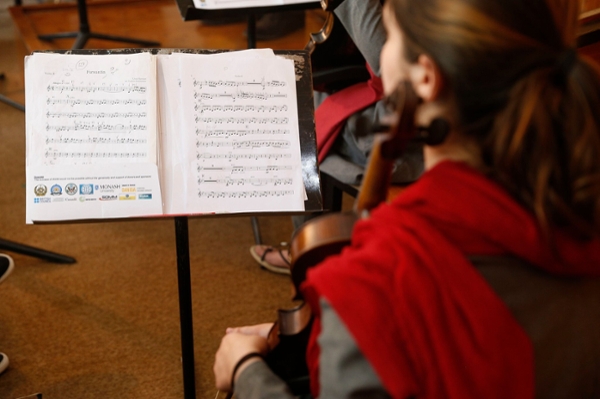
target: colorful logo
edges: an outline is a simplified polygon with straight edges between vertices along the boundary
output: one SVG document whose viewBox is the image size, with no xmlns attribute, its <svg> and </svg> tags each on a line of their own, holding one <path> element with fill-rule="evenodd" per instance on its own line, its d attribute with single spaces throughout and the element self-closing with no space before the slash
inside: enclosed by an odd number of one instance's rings
<svg viewBox="0 0 600 399">
<path fill-rule="evenodd" d="M 77 194 L 78 190 L 77 189 L 77 185 L 73 183 L 70 183 L 65 186 L 65 190 L 66 194 L 70 195 L 74 195 Z"/>
<path fill-rule="evenodd" d="M 79 191 L 81 195 L 90 195 L 94 193 L 94 188 L 92 184 L 80 184 L 79 187 Z"/>
<path fill-rule="evenodd" d="M 60 185 L 56 184 L 52 186 L 50 190 L 51 195 L 56 196 L 62 195 L 62 188 Z"/>
<path fill-rule="evenodd" d="M 117 195 L 103 195 L 98 199 L 101 201 L 113 201 L 118 199 Z"/>
<path fill-rule="evenodd" d="M 150 193 L 140 193 L 139 192 L 138 197 L 140 200 L 143 199 L 152 199 L 152 194 Z"/>
<path fill-rule="evenodd" d="M 34 191 L 37 197 L 38 196 L 45 196 L 47 192 L 47 188 L 45 185 L 41 184 L 36 186 L 35 185 Z"/>
</svg>

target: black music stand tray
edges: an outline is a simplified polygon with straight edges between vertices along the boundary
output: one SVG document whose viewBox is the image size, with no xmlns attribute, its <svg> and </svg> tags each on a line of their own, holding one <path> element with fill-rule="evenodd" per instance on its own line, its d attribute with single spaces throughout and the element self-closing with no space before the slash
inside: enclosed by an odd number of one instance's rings
<svg viewBox="0 0 600 399">
<path fill-rule="evenodd" d="M 42 40 L 50 40 L 64 38 L 76 38 L 76 39 L 71 49 L 83 49 L 87 41 L 92 38 L 113 41 L 137 44 L 149 47 L 158 47 L 160 43 L 152 41 L 122 37 L 91 32 L 88 20 L 86 0 L 77 0 L 77 5 L 79 16 L 79 31 L 75 32 L 70 32 L 51 34 L 46 34 L 37 36 Z"/>
</svg>

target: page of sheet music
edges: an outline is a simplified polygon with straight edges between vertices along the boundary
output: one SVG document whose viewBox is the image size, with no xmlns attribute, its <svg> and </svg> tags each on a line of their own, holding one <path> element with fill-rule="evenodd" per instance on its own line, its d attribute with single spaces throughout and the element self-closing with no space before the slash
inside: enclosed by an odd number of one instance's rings
<svg viewBox="0 0 600 399">
<path fill-rule="evenodd" d="M 194 6 L 199 9 L 215 9 L 238 8 L 248 8 L 256 7 L 277 6 L 302 3 L 316 3 L 316 0 L 193 0 Z"/>
<path fill-rule="evenodd" d="M 181 83 L 181 108 L 182 112 L 180 141 L 183 154 L 184 169 L 187 173 L 182 191 L 185 196 L 187 213 L 211 213 L 273 211 L 304 211 L 304 191 L 300 150 L 294 65 L 292 61 L 261 51 L 245 51 L 207 55 L 177 54 L 173 59 L 179 59 Z"/>
<path fill-rule="evenodd" d="M 151 53 L 123 55 L 75 55 L 38 53 L 27 59 L 27 86 L 30 91 L 27 102 L 28 160 L 28 164 L 59 165 L 73 165 L 129 162 L 145 162 L 156 163 L 156 109 L 155 62 Z"/>
<path fill-rule="evenodd" d="M 26 84 L 26 120 L 28 185 L 38 189 L 28 193 L 28 209 L 35 212 L 29 215 L 37 220 L 59 220 L 72 218 L 75 214 L 101 217 L 158 214 L 162 213 L 157 168 L 157 148 L 156 61 L 151 53 L 127 54 L 86 55 L 43 53 L 36 53 L 26 58 L 25 76 Z M 121 196 L 128 201 L 138 200 L 135 206 L 120 202 Z M 81 204 L 75 206 L 76 197 Z M 131 164 L 141 165 L 132 169 Z M 136 208 L 132 215 L 131 208 Z"/>
</svg>

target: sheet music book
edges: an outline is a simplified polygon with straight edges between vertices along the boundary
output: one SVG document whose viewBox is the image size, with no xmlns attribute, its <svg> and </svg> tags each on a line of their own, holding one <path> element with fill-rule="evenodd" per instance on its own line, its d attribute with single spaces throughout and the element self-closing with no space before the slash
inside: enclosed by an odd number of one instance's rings
<svg viewBox="0 0 600 399">
<path fill-rule="evenodd" d="M 103 54 L 35 53 L 25 59 L 26 121 L 26 222 L 193 214 L 303 211 L 306 196 L 303 183 L 299 135 L 294 61 L 276 55 L 268 49 L 205 54 L 170 53 Z"/>
<path fill-rule="evenodd" d="M 211 10 L 212 9 L 246 8 L 258 7 L 277 6 L 314 2 L 317 0 L 193 0 L 194 8 Z"/>
</svg>

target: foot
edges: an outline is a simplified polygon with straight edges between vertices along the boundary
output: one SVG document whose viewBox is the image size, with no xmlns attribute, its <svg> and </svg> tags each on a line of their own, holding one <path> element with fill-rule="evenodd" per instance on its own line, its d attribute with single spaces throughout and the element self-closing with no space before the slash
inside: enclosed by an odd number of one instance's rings
<svg viewBox="0 0 600 399">
<path fill-rule="evenodd" d="M 0 254 L 0 282 L 4 281 L 12 272 L 14 268 L 14 262 L 12 258 L 8 255 L 4 254 Z"/>
<path fill-rule="evenodd" d="M 289 251 L 284 248 L 277 248 L 265 245 L 255 245 L 250 248 L 250 252 L 253 257 L 264 269 L 277 273 L 289 275 L 291 273 L 290 269 L 291 265 Z"/>
</svg>

